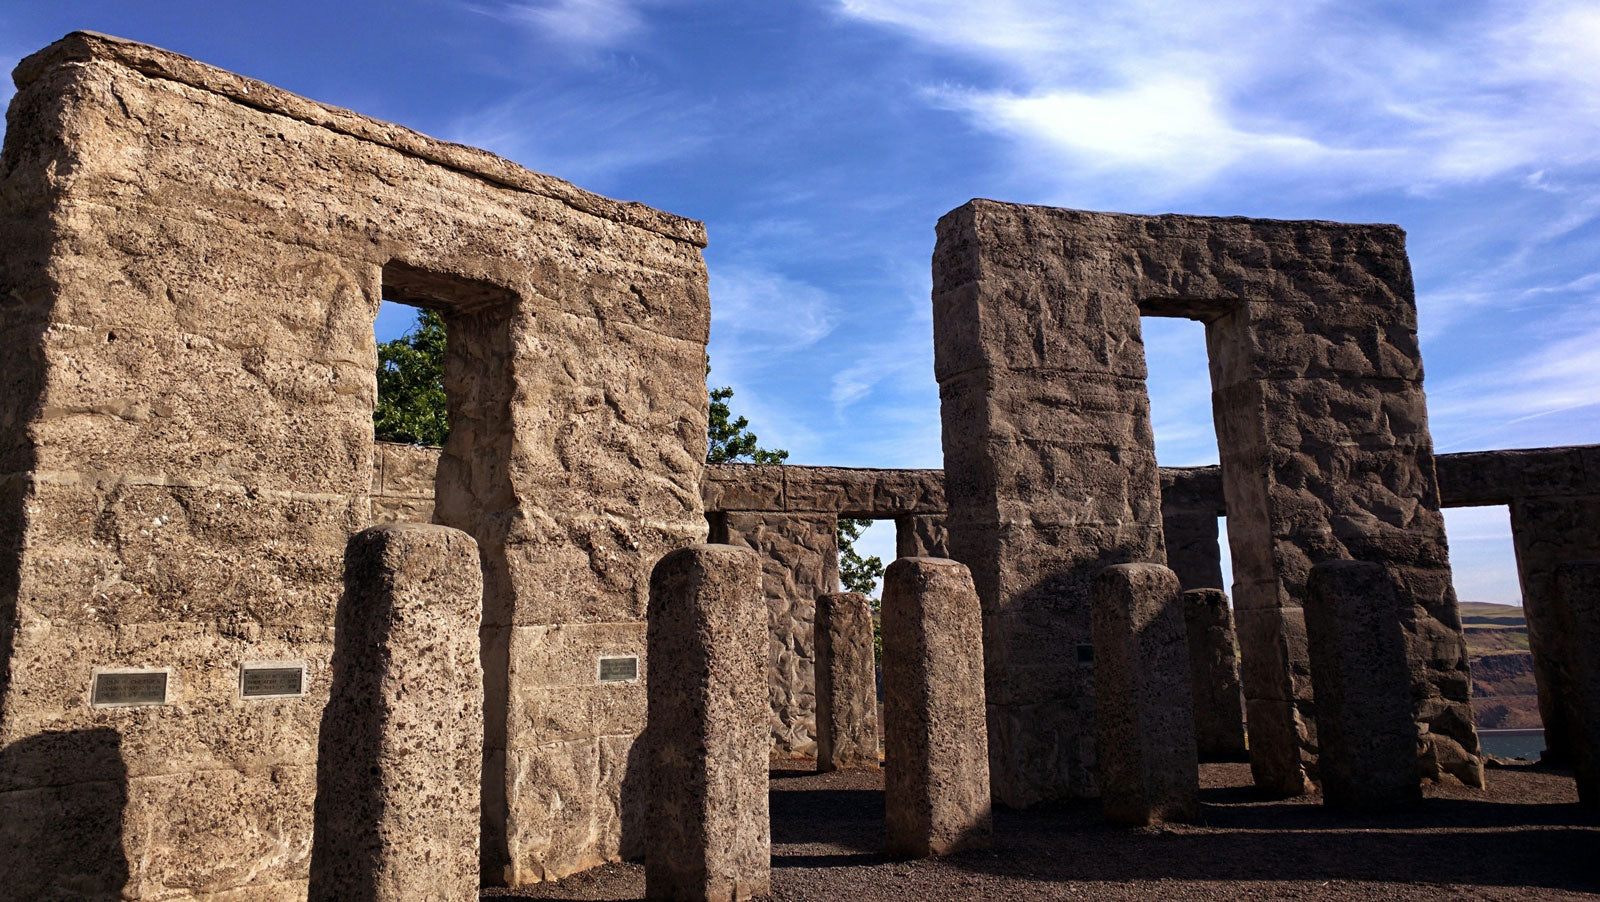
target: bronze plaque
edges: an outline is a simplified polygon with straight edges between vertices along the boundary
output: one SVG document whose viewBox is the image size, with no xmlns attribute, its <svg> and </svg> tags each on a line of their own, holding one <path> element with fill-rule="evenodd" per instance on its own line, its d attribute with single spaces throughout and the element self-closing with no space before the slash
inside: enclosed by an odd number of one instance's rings
<svg viewBox="0 0 1600 902">
<path fill-rule="evenodd" d="M 168 673 L 164 671 L 112 672 L 95 673 L 91 704 L 98 707 L 121 706 L 162 705 L 167 704 Z"/>
<path fill-rule="evenodd" d="M 638 679 L 638 656 L 607 656 L 599 658 L 599 682 L 619 682 L 632 681 Z"/>
<path fill-rule="evenodd" d="M 296 697 L 304 694 L 304 666 L 299 664 L 284 664 L 258 665 L 246 664 L 241 669 L 241 695 L 246 698 Z"/>
</svg>

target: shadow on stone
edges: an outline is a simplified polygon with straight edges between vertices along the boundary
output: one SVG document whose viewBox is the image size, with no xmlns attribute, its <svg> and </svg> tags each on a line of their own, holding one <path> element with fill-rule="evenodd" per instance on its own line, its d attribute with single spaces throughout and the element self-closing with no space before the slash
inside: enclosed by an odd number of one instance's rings
<svg viewBox="0 0 1600 902">
<path fill-rule="evenodd" d="M 124 851 L 122 826 L 128 794 L 126 767 L 122 758 L 120 733 L 107 727 L 81 730 L 43 733 L 14 742 L 0 750 L 0 897 L 21 900 L 121 900 L 131 872 Z"/>
</svg>

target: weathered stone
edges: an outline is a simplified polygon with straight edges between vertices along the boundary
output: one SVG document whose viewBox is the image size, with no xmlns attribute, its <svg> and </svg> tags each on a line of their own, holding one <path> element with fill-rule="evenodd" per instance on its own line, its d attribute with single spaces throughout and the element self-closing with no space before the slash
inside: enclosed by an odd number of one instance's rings
<svg viewBox="0 0 1600 902">
<path fill-rule="evenodd" d="M 1575 765 L 1578 754 L 1577 726 L 1571 722 L 1574 712 L 1568 701 L 1583 691 L 1571 681 L 1584 665 L 1579 661 L 1595 651 L 1578 643 L 1565 619 L 1559 594 L 1557 572 L 1568 561 L 1600 560 L 1600 494 L 1580 495 L 1539 495 L 1513 498 L 1510 508 L 1512 529 L 1546 745 L 1544 758 L 1551 764 Z"/>
<path fill-rule="evenodd" d="M 1315 750 L 1309 680 L 1295 625 L 1313 563 L 1359 558 L 1410 571 L 1398 587 L 1419 625 L 1409 673 L 1415 718 L 1427 743 L 1440 743 L 1451 774 L 1472 785 L 1482 784 L 1462 644 L 1432 641 L 1444 633 L 1460 637 L 1422 390 L 1413 292 L 1402 232 L 1390 226 L 1106 214 L 973 201 L 942 218 L 934 258 L 935 369 L 941 383 L 952 554 L 970 563 L 987 612 L 1041 605 L 1075 581 L 1057 576 L 1074 568 L 1164 558 L 1118 535 L 1087 546 L 1105 553 L 1062 562 L 1035 551 L 1030 528 L 1087 524 L 1119 530 L 1148 521 L 1144 456 L 1145 434 L 1138 314 L 1188 317 L 1205 321 L 1244 660 L 1243 683 L 1250 711 L 1252 768 L 1258 785 L 1281 794 L 1305 791 L 1305 762 Z M 1022 762 L 1028 779 L 1061 774 L 1059 751 L 1035 763 L 1021 748 L 1068 749 L 1071 738 L 1037 742 L 999 735 L 996 782 L 1002 798 L 1024 802 L 1076 787 L 1071 776 L 1021 792 L 998 762 Z M 990 637 L 990 704 L 1009 705 L 1004 674 L 1015 666 Z M 1081 604 L 1066 603 L 1055 636 L 1058 647 L 1082 641 Z M 1062 720 L 1007 717 L 996 723 L 1024 725 Z M 1072 454 L 1050 450 L 1046 435 L 1075 448 Z M 1014 546 L 1033 569 L 1006 563 Z"/>
<path fill-rule="evenodd" d="M 486 755 L 483 857 L 488 882 L 524 882 L 562 875 L 621 855 L 616 755 L 643 726 L 638 707 L 584 726 L 569 708 L 556 711 L 561 740 L 509 719 L 548 704 L 557 685 L 594 689 L 595 661 L 561 657 L 568 669 L 526 685 L 512 669 L 512 630 L 574 623 L 643 627 L 650 565 L 666 550 L 703 539 L 704 346 L 710 319 L 699 223 L 596 196 L 480 152 L 332 108 L 146 45 L 77 32 L 19 65 L 0 172 L 0 347 L 7 364 L 0 392 L 0 633 L 6 634 L 0 748 L 52 731 L 115 730 L 133 811 L 158 798 L 163 815 L 121 837 L 129 866 L 119 891 L 133 898 L 193 886 L 196 898 L 262 898 L 306 892 L 317 742 L 346 540 L 376 518 L 433 518 L 476 539 L 484 579 Z M 372 445 L 374 318 L 381 297 L 441 310 L 450 336 L 445 375 L 453 430 L 442 452 Z M 86 692 L 95 667 L 170 667 L 173 704 L 165 708 L 89 709 Z M 240 699 L 238 661 L 305 660 L 304 697 Z M 550 830 L 547 788 L 525 776 L 577 768 L 588 767 L 563 787 L 562 812 L 587 812 Z M 22 781 L 0 790 L 27 794 L 47 785 Z"/>
<path fill-rule="evenodd" d="M 932 558 L 908 558 L 895 561 L 885 570 L 882 616 L 884 656 L 885 796 L 888 852 L 919 858 L 990 846 L 992 839 L 992 818 L 984 696 L 980 605 L 968 569 L 955 561 Z"/>
<path fill-rule="evenodd" d="M 478 639 L 483 580 L 476 543 L 465 533 L 445 527 L 407 524 L 373 527 L 350 539 L 345 596 L 339 608 L 331 690 L 319 739 L 315 817 L 309 891 L 311 900 L 476 900 L 479 886 L 479 798 L 482 779 L 483 688 Z"/>
<path fill-rule="evenodd" d="M 770 836 L 767 789 L 768 739 L 763 650 L 767 629 L 758 600 L 760 562 L 751 550 L 722 545 L 699 545 L 670 553 L 657 564 L 652 576 L 648 634 L 650 659 L 670 663 L 657 667 L 648 684 L 648 780 L 645 866 L 647 898 L 666 900 L 743 900 L 768 893 L 770 869 Z"/>
<path fill-rule="evenodd" d="M 1563 656 L 1562 665 L 1565 672 L 1565 693 L 1562 698 L 1580 801 L 1589 807 L 1600 807 L 1600 560 L 1568 561 L 1555 567 L 1553 600 L 1556 610 L 1555 619 L 1566 635 L 1565 644 L 1570 653 Z"/>
<path fill-rule="evenodd" d="M 1192 820 L 1198 816 L 1198 770 L 1187 639 L 1178 579 L 1170 569 L 1156 564 L 1126 564 L 1107 567 L 1095 576 L 1093 598 L 1094 683 L 1096 695 L 1099 772 L 1102 811 L 1108 820 L 1134 825 Z"/>
<path fill-rule="evenodd" d="M 1312 567 L 1305 610 L 1311 672 L 1317 706 L 1318 768 L 1326 804 L 1366 811 L 1413 805 L 1421 800 L 1417 754 L 1417 729 L 1413 721 L 1405 621 L 1411 619 L 1411 606 L 1400 601 L 1389 573 L 1381 565 L 1356 561 L 1326 561 Z"/>
<path fill-rule="evenodd" d="M 762 565 L 762 590 L 769 621 L 768 666 L 773 759 L 781 760 L 816 755 L 815 645 L 815 598 L 838 589 L 837 518 L 829 514 L 780 514 L 729 512 L 721 518 L 723 532 L 713 537 L 729 544 L 751 548 L 759 553 Z"/>
<path fill-rule="evenodd" d="M 872 613 L 867 597 L 858 593 L 831 593 L 818 596 L 816 604 L 816 680 L 818 771 L 878 766 L 878 726 Z"/>
<path fill-rule="evenodd" d="M 896 557 L 944 557 L 948 555 L 948 532 L 945 526 L 945 516 L 941 514 L 926 514 L 903 515 L 895 519 L 896 533 Z"/>
<path fill-rule="evenodd" d="M 1181 604 L 1184 612 L 1192 683 L 1193 708 L 1197 749 L 1202 760 L 1244 760 L 1247 754 L 1233 617 L 1226 594 L 1218 589 L 1190 589 L 1183 592 Z"/>
</svg>

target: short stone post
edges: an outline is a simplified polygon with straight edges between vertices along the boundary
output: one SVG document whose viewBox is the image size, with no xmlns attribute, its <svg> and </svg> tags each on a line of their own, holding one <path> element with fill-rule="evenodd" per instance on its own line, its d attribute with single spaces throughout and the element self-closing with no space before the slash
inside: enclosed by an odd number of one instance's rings
<svg viewBox="0 0 1600 902">
<path fill-rule="evenodd" d="M 1556 565 L 1553 597 L 1557 622 L 1564 628 L 1565 663 L 1569 671 L 1567 681 L 1568 697 L 1563 700 L 1580 802 L 1588 807 L 1600 807 L 1600 561 L 1570 561 Z"/>
<path fill-rule="evenodd" d="M 346 552 L 344 597 L 337 610 L 330 700 L 323 714 L 319 745 L 309 899 L 313 902 L 356 899 L 381 902 L 421 899 L 473 902 L 478 898 L 483 679 L 478 651 L 483 579 L 476 542 L 466 533 L 438 525 L 394 524 L 367 529 L 351 538 Z"/>
<path fill-rule="evenodd" d="M 1226 592 L 1203 588 L 1184 591 L 1182 596 L 1193 688 L 1192 694 L 1197 748 L 1201 760 L 1237 761 L 1245 760 L 1247 752 L 1234 623 Z"/>
<path fill-rule="evenodd" d="M 1316 706 L 1319 770 L 1325 805 L 1358 810 L 1382 810 L 1418 803 L 1421 799 L 1416 727 L 1413 717 L 1408 645 L 1401 617 L 1411 611 L 1399 601 L 1386 567 L 1375 563 L 1345 560 L 1319 563 L 1310 570 L 1304 610 L 1312 685 Z"/>
<path fill-rule="evenodd" d="M 687 902 L 721 902 L 767 895 L 770 882 L 770 832 L 767 789 L 768 769 L 767 612 L 761 596 L 761 562 L 752 550 L 724 545 L 697 545 L 669 553 L 657 564 L 651 576 L 647 634 L 648 676 L 647 748 L 646 897 Z"/>
<path fill-rule="evenodd" d="M 818 770 L 822 772 L 851 768 L 874 768 L 878 766 L 877 706 L 872 614 L 867 596 L 856 593 L 823 594 L 817 597 L 815 628 Z"/>
<path fill-rule="evenodd" d="M 1113 565 L 1098 572 L 1093 581 L 1092 616 L 1099 772 L 1103 816 L 1113 822 L 1140 825 L 1172 820 L 1192 820 L 1198 816 L 1198 765 L 1188 647 L 1177 576 L 1165 566 L 1147 563 Z"/>
<path fill-rule="evenodd" d="M 988 759 L 981 611 L 969 568 L 955 561 L 936 558 L 902 558 L 892 563 L 885 572 L 881 619 L 884 659 L 885 785 L 887 847 L 889 854 L 925 857 L 991 846 L 992 816 Z"/>
</svg>

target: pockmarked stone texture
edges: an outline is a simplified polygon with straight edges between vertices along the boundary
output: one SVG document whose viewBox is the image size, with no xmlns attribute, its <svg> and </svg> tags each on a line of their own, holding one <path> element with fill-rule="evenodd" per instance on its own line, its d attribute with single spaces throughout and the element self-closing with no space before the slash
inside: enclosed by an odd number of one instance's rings
<svg viewBox="0 0 1600 902">
<path fill-rule="evenodd" d="M 943 513 L 937 514 L 909 514 L 896 517 L 896 557 L 946 557 L 948 553 L 948 534 Z"/>
<path fill-rule="evenodd" d="M 1592 494 L 1527 496 L 1514 499 L 1510 505 L 1512 534 L 1517 559 L 1546 745 L 1545 758 L 1552 763 L 1575 765 L 1580 753 L 1580 727 L 1571 720 L 1574 714 L 1572 701 L 1586 690 L 1574 682 L 1574 675 L 1586 667 L 1585 659 L 1596 654 L 1568 630 L 1558 577 L 1558 570 L 1569 562 L 1600 559 L 1600 492 Z"/>
<path fill-rule="evenodd" d="M 1123 564 L 1105 568 L 1096 575 L 1093 585 L 1093 634 L 1101 806 L 1107 820 L 1141 826 L 1159 822 L 1195 820 L 1199 812 L 1198 794 L 1199 774 L 1192 704 L 1188 646 L 1178 578 L 1168 567 L 1152 564 Z"/>
<path fill-rule="evenodd" d="M 764 594 L 769 609 L 771 632 L 772 753 L 775 761 L 816 755 L 815 597 L 839 589 L 835 524 L 839 517 L 897 520 L 898 541 L 908 541 L 904 520 L 929 549 L 942 551 L 943 472 L 936 470 L 817 467 L 786 465 L 724 464 L 708 467 L 702 487 L 706 509 L 712 521 L 712 540 L 753 547 L 764 555 Z"/>
<path fill-rule="evenodd" d="M 722 515 L 713 527 L 712 539 L 757 551 L 761 562 L 761 590 L 768 623 L 767 683 L 770 709 L 771 756 L 775 761 L 816 755 L 815 634 L 816 597 L 839 589 L 836 517 L 829 514 L 781 514 L 730 512 Z"/>
<path fill-rule="evenodd" d="M 1233 590 L 1255 782 L 1271 792 L 1298 793 L 1307 789 L 1305 762 L 1315 749 L 1302 608 L 1310 566 L 1325 560 L 1364 559 L 1392 568 L 1402 601 L 1414 609 L 1409 652 L 1413 707 L 1431 762 L 1470 785 L 1482 785 L 1482 762 L 1470 710 L 1470 682 L 1449 566 L 1423 392 L 1414 295 L 1403 234 L 1396 226 L 1092 213 L 973 200 L 942 218 L 934 258 L 935 367 L 940 383 L 952 555 L 971 564 L 985 606 L 997 788 L 1023 802 L 1077 787 L 1070 737 L 1087 734 L 1080 674 L 1056 666 L 1057 679 L 1025 681 L 1051 687 L 1047 706 L 1006 694 L 1011 682 L 1053 669 L 1014 653 L 1042 635 L 1051 654 L 1084 636 L 1082 591 L 1067 586 L 1093 564 L 1164 560 L 1158 527 L 1149 526 L 1147 462 L 1145 445 L 1138 315 L 1179 316 L 1205 321 L 1235 582 Z M 1071 447 L 1070 462 L 1058 464 L 1046 448 Z M 1031 616 L 1042 626 L 1017 630 Z"/>
<path fill-rule="evenodd" d="M 902 558 L 890 564 L 884 576 L 881 622 L 884 652 L 885 786 L 887 850 L 892 855 L 925 857 L 989 847 L 992 842 L 992 814 L 984 698 L 980 607 L 969 569 L 953 560 L 930 558 Z"/>
<path fill-rule="evenodd" d="M 867 597 L 858 593 L 829 593 L 816 598 L 816 674 L 818 770 L 825 772 L 845 768 L 876 768 L 879 763 L 878 720 L 872 613 Z"/>
<path fill-rule="evenodd" d="M 643 654 L 649 566 L 667 550 L 704 539 L 705 345 L 710 320 L 701 225 L 638 205 L 609 200 L 487 154 L 314 102 L 153 47 L 77 32 L 19 64 L 0 166 L 0 328 L 6 364 L 0 408 L 0 712 L 0 747 L 41 748 L 44 733 L 117 732 L 118 765 L 41 783 L 24 767 L 0 783 L 0 807 L 73 786 L 123 784 L 123 853 L 98 876 L 130 897 L 301 899 L 308 883 L 317 748 L 347 539 L 370 524 L 374 478 L 406 482 L 373 447 L 374 319 L 381 298 L 440 309 L 450 334 L 446 379 L 453 430 L 437 467 L 433 519 L 475 538 L 484 574 L 485 757 L 483 858 L 488 882 L 524 884 L 619 858 L 623 851 L 623 785 L 645 705 L 643 682 L 597 684 L 597 654 Z M 90 709 L 87 691 L 95 668 L 171 668 L 168 706 Z M 305 661 L 307 692 L 299 698 L 240 698 L 239 661 Z"/>
<path fill-rule="evenodd" d="M 743 900 L 767 894 L 770 882 L 770 832 L 767 788 L 768 746 L 765 643 L 768 629 L 759 601 L 760 562 L 752 550 L 722 545 L 699 545 L 669 553 L 656 565 L 651 582 L 648 636 L 649 656 L 659 663 L 648 684 L 646 867 L 646 896 L 653 900 Z"/>
<path fill-rule="evenodd" d="M 351 538 L 346 563 L 346 590 L 337 616 L 330 696 L 320 733 L 309 898 L 315 902 L 357 899 L 392 902 L 422 899 L 465 902 L 478 899 L 483 687 L 478 638 L 483 578 L 476 543 L 464 532 L 440 526 L 401 524 L 369 528 Z"/>
<path fill-rule="evenodd" d="M 1555 568 L 1551 618 L 1563 636 L 1562 665 L 1565 691 L 1560 699 L 1567 728 L 1580 801 L 1586 806 L 1600 808 L 1600 560 L 1566 561 Z"/>
<path fill-rule="evenodd" d="M 1413 611 L 1401 602 L 1390 574 L 1383 565 L 1356 561 L 1328 561 L 1312 566 L 1305 609 L 1311 672 L 1317 706 L 1318 768 L 1326 805 L 1361 810 L 1382 810 L 1420 803 L 1422 796 L 1417 758 L 1417 729 L 1412 716 L 1405 623 Z"/>
<path fill-rule="evenodd" d="M 1198 753 L 1202 760 L 1222 761 L 1245 760 L 1247 753 L 1241 690 L 1238 672 L 1234 623 L 1227 595 L 1218 589 L 1188 589 L 1181 594 L 1181 606 L 1184 614 L 1191 675 L 1195 734 Z"/>
<path fill-rule="evenodd" d="M 1220 467 L 1190 467 L 1186 468 L 1160 468 L 1162 520 L 1167 553 L 1167 565 L 1177 574 L 1184 589 L 1224 589 L 1221 565 L 1218 517 L 1224 515 Z"/>
</svg>

